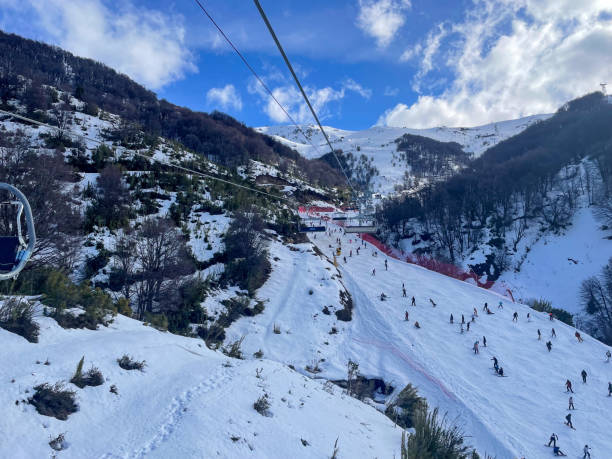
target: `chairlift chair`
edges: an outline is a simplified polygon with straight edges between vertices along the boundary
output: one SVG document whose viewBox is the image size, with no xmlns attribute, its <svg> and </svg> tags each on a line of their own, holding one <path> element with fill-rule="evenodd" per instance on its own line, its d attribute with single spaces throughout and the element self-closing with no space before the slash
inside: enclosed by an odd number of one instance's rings
<svg viewBox="0 0 612 459">
<path fill-rule="evenodd" d="M 0 190 L 5 190 L 15 196 L 16 200 L 5 201 L 0 205 L 9 205 L 17 207 L 16 216 L 16 231 L 17 235 L 0 235 L 0 280 L 15 279 L 23 269 L 30 258 L 33 252 L 36 240 L 34 222 L 30 206 L 24 194 L 12 185 L 0 182 Z M 21 217 L 24 213 L 27 229 L 27 244 L 22 235 L 21 226 Z"/>
<path fill-rule="evenodd" d="M 320 219 L 306 218 L 301 220 L 298 224 L 298 231 L 303 233 L 310 232 L 325 232 L 326 228 L 324 225 L 321 225 Z"/>
</svg>

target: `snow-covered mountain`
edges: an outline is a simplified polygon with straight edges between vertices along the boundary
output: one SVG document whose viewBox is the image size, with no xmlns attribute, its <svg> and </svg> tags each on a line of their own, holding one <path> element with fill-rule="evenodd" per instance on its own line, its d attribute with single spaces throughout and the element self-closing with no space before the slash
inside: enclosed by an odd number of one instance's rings
<svg viewBox="0 0 612 459">
<path fill-rule="evenodd" d="M 328 127 L 324 128 L 334 148 L 339 149 L 357 156 L 364 154 L 372 159 L 380 174 L 374 181 L 374 190 L 385 193 L 393 191 L 395 185 L 402 183 L 405 170 L 394 157 L 397 153 L 397 145 L 394 141 L 405 134 L 422 136 L 443 142 L 455 142 L 461 145 L 464 151 L 472 154 L 476 157 L 482 154 L 485 150 L 502 141 L 519 133 L 534 123 L 549 118 L 549 114 L 530 116 L 514 120 L 504 121 L 471 128 L 461 128 L 441 127 L 426 129 L 418 129 L 376 126 L 362 131 L 351 131 Z M 277 140 L 294 149 L 307 158 L 317 158 L 327 153 L 329 149 L 320 130 L 315 125 L 305 125 L 300 128 L 309 140 L 294 126 L 272 126 L 255 128 L 257 131 L 271 136 Z"/>
</svg>

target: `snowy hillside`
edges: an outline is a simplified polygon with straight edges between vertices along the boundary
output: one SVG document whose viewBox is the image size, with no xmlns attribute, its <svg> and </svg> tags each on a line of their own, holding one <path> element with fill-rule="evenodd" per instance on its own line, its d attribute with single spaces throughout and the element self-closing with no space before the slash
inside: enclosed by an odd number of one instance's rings
<svg viewBox="0 0 612 459">
<path fill-rule="evenodd" d="M 583 308 L 579 295 L 581 283 L 588 277 L 599 274 L 612 255 L 612 243 L 610 231 L 603 231 L 601 222 L 595 218 L 592 207 L 584 206 L 577 211 L 572 220 L 572 225 L 560 234 L 548 234 L 534 233 L 521 244 L 519 254 L 524 254 L 525 258 L 518 273 L 513 268 L 501 274 L 500 280 L 512 287 L 515 298 L 532 299 L 547 299 L 556 307 L 564 309 L 574 314 L 580 314 Z"/>
<path fill-rule="evenodd" d="M 549 118 L 552 115 L 536 115 L 528 117 L 470 128 L 456 128 L 442 127 L 426 129 L 415 129 L 377 126 L 361 131 L 352 131 L 342 130 L 331 127 L 324 127 L 334 148 L 341 149 L 346 153 L 350 152 L 357 156 L 364 154 L 372 158 L 380 173 L 375 182 L 375 190 L 385 193 L 393 191 L 395 185 L 402 182 L 405 170 L 393 162 L 396 151 L 395 140 L 405 134 L 419 135 L 443 142 L 456 142 L 462 146 L 463 150 L 478 156 L 492 146 L 522 131 L 535 122 Z M 328 148 L 318 127 L 307 125 L 301 127 L 311 142 L 305 140 L 303 135 L 293 126 L 274 126 L 255 128 L 259 132 L 273 136 L 277 140 L 296 150 L 307 158 L 317 158 L 328 152 Z"/>
<path fill-rule="evenodd" d="M 305 368 L 317 364 L 321 371 L 316 377 L 333 379 L 346 378 L 346 362 L 351 359 L 359 363 L 359 370 L 365 377 L 381 379 L 397 388 L 412 382 L 432 407 L 438 406 L 460 425 L 481 454 L 487 453 L 498 458 L 536 458 L 552 456 L 552 451 L 543 445 L 553 431 L 559 435 L 561 448 L 575 458 L 586 443 L 593 447 L 593 457 L 607 457 L 610 447 L 609 432 L 612 427 L 612 399 L 607 397 L 607 384 L 612 378 L 612 364 L 605 363 L 606 345 L 586 336 L 581 344 L 574 337 L 575 329 L 557 321 L 550 322 L 547 316 L 496 294 L 415 266 L 388 258 L 388 272 L 384 265 L 385 256 L 368 245 L 355 255 L 359 243 L 352 237 L 333 232 L 330 237 L 320 233 L 316 239 L 311 239 L 324 255 L 314 253 L 310 244 L 299 245 L 297 251 L 275 244 L 271 254 L 277 257 L 271 277 L 258 293 L 258 298 L 266 302 L 266 310 L 259 316 L 239 319 L 231 328 L 226 343 L 246 335 L 243 346 L 246 355 L 261 350 L 267 357 L 292 365 L 307 375 Z M 567 378 L 574 382 L 576 411 L 573 416 L 575 431 L 563 425 L 568 397 L 563 386 Z M 334 312 L 342 307 L 338 299 L 344 286 L 351 295 L 354 304 L 353 321 L 337 321 Z M 342 256 L 336 269 L 330 261 L 337 236 L 342 238 Z M 460 333 L 461 315 L 470 322 L 474 307 L 479 312 L 469 331 Z M 491 359 L 497 357 L 507 377 L 501 378 L 494 373 Z M 589 373 L 587 385 L 579 381 L 582 369 Z M 478 339 L 481 353 L 476 356 L 471 349 Z M 493 315 L 488 315 L 481 310 L 486 301 Z M 406 286 L 408 298 L 402 298 L 402 282 Z M 415 295 L 417 307 L 410 306 L 410 297 Z M 515 311 L 520 315 L 517 324 L 511 320 Z M 548 352 L 544 344 L 551 339 L 552 351 Z M 380 300 L 381 292 L 389 296 L 385 302 Z M 549 338 L 553 326 L 558 337 Z M 542 331 L 543 339 L 538 341 L 537 329 Z M 404 320 L 405 311 L 409 311 L 409 321 Z M 504 310 L 496 306 L 501 299 Z M 448 323 L 453 313 L 455 324 Z M 422 328 L 415 329 L 416 320 Z M 488 345 L 483 347 L 483 335 Z"/>
<path fill-rule="evenodd" d="M 121 315 L 109 327 L 96 330 L 63 330 L 53 319 L 40 317 L 41 335 L 39 343 L 33 344 L 0 328 L 0 402 L 4 408 L 0 423 L 0 457 L 17 459 L 50 457 L 54 452 L 57 458 L 224 457 L 268 458 L 273 457 L 330 457 L 338 438 L 339 457 L 393 457 L 399 454 L 401 430 L 383 415 L 371 407 L 343 394 L 340 388 L 307 378 L 284 366 L 268 360 L 236 360 L 207 349 L 202 340 L 163 333 Z M 65 386 L 75 391 L 79 410 L 64 421 L 37 414 L 35 408 L 23 401 L 32 396 L 35 385 L 69 381 L 81 356 L 85 356 L 85 370 L 94 364 L 103 374 L 105 381 L 101 386 L 79 389 L 71 383 Z M 124 353 L 147 362 L 144 371 L 120 369 L 117 361 Z M 253 407 L 254 401 L 267 393 L 270 406 L 268 416 L 260 415 Z M 64 450 L 55 453 L 47 443 L 61 433 L 65 435 Z M 114 385 L 117 393 L 108 391 Z"/>
</svg>

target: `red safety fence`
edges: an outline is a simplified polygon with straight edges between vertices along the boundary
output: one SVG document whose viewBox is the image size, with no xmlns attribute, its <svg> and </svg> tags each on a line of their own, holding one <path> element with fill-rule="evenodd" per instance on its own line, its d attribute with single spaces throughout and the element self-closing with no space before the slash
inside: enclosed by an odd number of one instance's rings
<svg viewBox="0 0 612 459">
<path fill-rule="evenodd" d="M 299 206 L 298 211 L 300 213 L 306 213 L 309 215 L 320 212 L 325 213 L 329 213 L 334 212 L 337 210 L 333 207 L 309 206 L 307 207 L 303 206 Z"/>
<path fill-rule="evenodd" d="M 482 282 L 477 275 L 473 271 L 467 272 L 455 265 L 438 261 L 428 256 L 410 254 L 406 255 L 403 251 L 389 247 L 377 239 L 371 234 L 360 234 L 359 237 L 363 240 L 371 244 L 390 257 L 396 259 L 420 266 L 432 271 L 463 281 L 470 279 L 479 287 L 487 289 L 491 289 L 495 286 L 495 291 L 504 295 L 508 294 L 514 303 L 512 292 L 502 283 L 489 280 Z"/>
</svg>

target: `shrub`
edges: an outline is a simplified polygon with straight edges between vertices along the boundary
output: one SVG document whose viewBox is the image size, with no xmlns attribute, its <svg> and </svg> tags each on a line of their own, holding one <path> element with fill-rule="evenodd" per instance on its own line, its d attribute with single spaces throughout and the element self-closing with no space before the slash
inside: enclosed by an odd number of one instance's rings
<svg viewBox="0 0 612 459">
<path fill-rule="evenodd" d="M 102 374 L 98 368 L 92 366 L 87 372 L 83 373 L 84 355 L 77 365 L 75 373 L 71 379 L 70 382 L 74 384 L 81 389 L 87 386 L 98 386 L 104 384 L 104 379 Z"/>
<path fill-rule="evenodd" d="M 33 319 L 34 307 L 24 300 L 15 297 L 6 299 L 0 307 L 0 327 L 10 332 L 20 335 L 30 342 L 34 343 L 38 342 L 39 326 Z"/>
<path fill-rule="evenodd" d="M 340 302 L 343 306 L 343 309 L 335 311 L 335 314 L 338 320 L 345 321 L 352 321 L 352 315 L 353 303 L 351 295 L 345 290 L 340 290 L 339 294 L 340 298 Z"/>
<path fill-rule="evenodd" d="M 421 409 L 416 411 L 413 419 L 415 432 L 409 435 L 405 446 L 407 459 L 439 458 L 452 459 L 465 459 L 469 458 L 471 454 L 470 447 L 464 443 L 463 434 L 458 426 L 454 425 L 449 425 L 445 415 L 439 420 L 437 407 L 433 411 L 429 412 L 425 409 Z"/>
<path fill-rule="evenodd" d="M 51 438 L 49 442 L 49 446 L 54 450 L 56 451 L 60 451 L 64 450 L 66 446 L 65 441 L 65 433 L 60 433 L 57 437 L 53 438 Z"/>
<path fill-rule="evenodd" d="M 253 406 L 256 411 L 263 416 L 269 416 L 270 414 L 269 410 L 270 406 L 267 393 L 260 397 L 255 401 Z"/>
<path fill-rule="evenodd" d="M 168 327 L 168 321 L 167 316 L 163 313 L 154 313 L 146 312 L 145 315 L 145 321 L 147 322 L 154 328 L 161 331 L 167 331 Z"/>
<path fill-rule="evenodd" d="M 35 285 L 41 285 L 37 293 L 43 293 L 42 302 L 46 305 L 54 308 L 54 312 L 49 315 L 56 320 L 62 328 L 86 328 L 95 330 L 98 324 L 108 325 L 107 314 L 116 314 L 116 309 L 110 296 L 99 288 L 92 289 L 88 281 L 78 284 L 73 283 L 65 274 L 58 270 L 40 270 L 34 274 L 33 280 Z M 83 314 L 75 315 L 71 313 L 66 313 L 65 309 L 75 308 L 80 307 L 84 310 Z"/>
<path fill-rule="evenodd" d="M 144 360 L 142 361 L 136 361 L 126 354 L 124 354 L 120 359 L 116 359 L 120 367 L 125 370 L 138 370 L 142 371 L 146 364 Z"/>
<path fill-rule="evenodd" d="M 65 390 L 62 383 L 57 383 L 53 385 L 45 383 L 34 387 L 35 394 L 27 401 L 34 406 L 39 414 L 54 417 L 60 420 L 66 420 L 70 414 L 78 411 L 78 406 L 75 401 L 75 392 L 70 390 Z"/>
<path fill-rule="evenodd" d="M 562 309 L 552 307 L 552 303 L 550 301 L 542 299 L 537 300 L 530 300 L 530 307 L 536 311 L 548 313 L 552 313 L 554 317 L 563 322 L 571 326 L 574 326 L 573 319 L 573 315 L 566 311 Z"/>
<path fill-rule="evenodd" d="M 126 297 L 121 297 L 116 301 L 115 305 L 118 313 L 124 315 L 128 317 L 131 317 L 133 312 L 130 306 L 129 305 L 129 301 Z"/>
<path fill-rule="evenodd" d="M 242 343 L 244 339 L 244 336 L 239 339 L 235 341 L 231 344 L 229 348 L 225 348 L 222 350 L 224 354 L 228 356 L 234 358 L 241 359 L 243 358 L 241 348 Z"/>
<path fill-rule="evenodd" d="M 203 326 L 198 327 L 197 332 L 198 336 L 204 340 L 208 346 L 213 346 L 213 345 L 222 343 L 225 339 L 225 331 L 223 327 L 218 324 L 213 324 L 209 327 Z"/>
<path fill-rule="evenodd" d="M 418 410 L 427 409 L 427 404 L 425 399 L 419 396 L 416 388 L 409 383 L 398 395 L 393 402 L 389 404 L 385 412 L 386 415 L 397 424 L 406 429 L 413 427 L 413 418 Z"/>
</svg>

